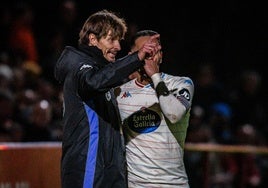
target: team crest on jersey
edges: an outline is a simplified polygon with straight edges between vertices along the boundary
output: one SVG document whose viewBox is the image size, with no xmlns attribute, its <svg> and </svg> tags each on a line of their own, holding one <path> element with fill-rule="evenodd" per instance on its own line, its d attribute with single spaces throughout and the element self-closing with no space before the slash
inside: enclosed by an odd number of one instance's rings
<svg viewBox="0 0 268 188">
<path fill-rule="evenodd" d="M 124 121 L 124 126 L 128 126 L 128 128 L 137 133 L 147 133 L 152 132 L 157 129 L 160 125 L 161 119 L 159 115 L 154 111 L 147 108 L 144 108 L 134 113 L 126 119 Z"/>
<path fill-rule="evenodd" d="M 111 95 L 110 91 L 106 92 L 105 94 L 107 101 L 110 101 L 111 99 Z"/>
</svg>

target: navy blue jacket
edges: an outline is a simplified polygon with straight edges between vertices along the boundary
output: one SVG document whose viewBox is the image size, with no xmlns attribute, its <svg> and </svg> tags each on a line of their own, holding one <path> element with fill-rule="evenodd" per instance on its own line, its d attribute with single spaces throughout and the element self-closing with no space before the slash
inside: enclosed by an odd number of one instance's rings
<svg viewBox="0 0 268 188">
<path fill-rule="evenodd" d="M 113 63 L 108 63 L 103 56 L 101 51 L 95 47 L 82 46 L 78 49 L 73 47 L 67 46 L 62 53 L 55 67 L 55 77 L 59 82 L 63 84 L 63 95 L 64 99 L 63 106 L 63 133 L 62 148 L 61 171 L 61 180 L 62 188 L 127 188 L 125 152 L 123 138 L 120 132 L 120 118 L 117 107 L 116 99 L 112 88 L 121 84 L 127 79 L 128 75 L 136 70 L 144 64 L 140 61 L 136 53 L 132 54 L 120 59 Z"/>
</svg>

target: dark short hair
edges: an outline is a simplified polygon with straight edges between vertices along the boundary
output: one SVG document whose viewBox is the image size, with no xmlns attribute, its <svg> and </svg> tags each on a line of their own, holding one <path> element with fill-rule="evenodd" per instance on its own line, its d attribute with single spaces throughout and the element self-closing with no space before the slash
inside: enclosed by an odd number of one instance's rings
<svg viewBox="0 0 268 188">
<path fill-rule="evenodd" d="M 78 43 L 80 44 L 84 44 L 88 45 L 89 42 L 88 35 L 92 33 L 95 34 L 98 40 L 102 37 L 108 36 L 107 35 L 110 30 L 112 31 L 112 38 L 114 39 L 118 39 L 120 40 L 124 38 L 127 31 L 126 21 L 122 18 L 121 18 L 115 13 L 104 9 L 104 10 L 99 11 L 89 16 L 87 20 L 85 22 L 79 34 L 79 39 Z"/>
<path fill-rule="evenodd" d="M 142 31 L 138 31 L 135 35 L 134 34 L 130 41 L 130 46 L 132 49 L 135 44 L 135 40 L 136 42 L 137 38 L 144 36 L 152 36 L 156 34 L 157 34 L 159 33 L 153 30 L 140 30 Z M 160 45 L 160 38 L 158 41 Z"/>
</svg>

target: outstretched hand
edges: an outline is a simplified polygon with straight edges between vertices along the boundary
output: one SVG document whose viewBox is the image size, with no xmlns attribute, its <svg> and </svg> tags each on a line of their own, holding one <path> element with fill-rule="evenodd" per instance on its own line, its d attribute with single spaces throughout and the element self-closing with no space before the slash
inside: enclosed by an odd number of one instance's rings
<svg viewBox="0 0 268 188">
<path fill-rule="evenodd" d="M 156 35 L 151 36 L 145 43 L 142 48 L 138 51 L 138 56 L 140 60 L 145 60 L 147 58 L 152 58 L 157 53 L 161 50 L 161 45 L 159 43 L 155 42 L 159 37 L 160 39 L 160 34 L 156 34 Z"/>
</svg>

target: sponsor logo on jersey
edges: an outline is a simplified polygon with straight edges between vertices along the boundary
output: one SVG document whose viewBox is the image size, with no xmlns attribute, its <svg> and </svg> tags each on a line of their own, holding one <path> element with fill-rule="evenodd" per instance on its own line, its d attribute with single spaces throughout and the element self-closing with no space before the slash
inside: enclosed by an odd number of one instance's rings
<svg viewBox="0 0 268 188">
<path fill-rule="evenodd" d="M 123 93 L 121 97 L 122 98 L 132 97 L 132 96 L 129 91 L 127 91 Z"/>
<path fill-rule="evenodd" d="M 189 101 L 190 101 L 190 92 L 186 89 L 185 88 L 179 91 L 179 96 L 183 97 Z"/>
<path fill-rule="evenodd" d="M 147 133 L 152 132 L 157 129 L 160 125 L 161 119 L 159 115 L 154 111 L 147 108 L 144 108 L 134 113 L 126 119 L 124 121 L 124 126 L 128 126 L 128 128 L 137 133 Z"/>
</svg>

